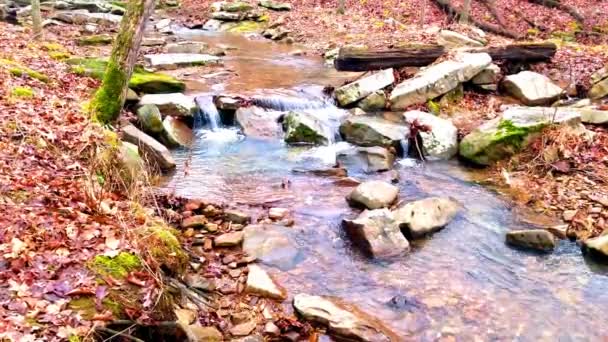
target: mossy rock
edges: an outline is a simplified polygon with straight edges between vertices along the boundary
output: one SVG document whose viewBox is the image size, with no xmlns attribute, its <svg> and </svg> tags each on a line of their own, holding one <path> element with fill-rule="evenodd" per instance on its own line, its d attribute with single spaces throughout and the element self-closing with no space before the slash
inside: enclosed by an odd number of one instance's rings
<svg viewBox="0 0 608 342">
<path fill-rule="evenodd" d="M 146 104 L 137 109 L 137 116 L 140 124 L 144 131 L 150 133 L 161 133 L 163 130 L 163 122 L 161 113 L 157 106 L 152 104 Z"/>
<path fill-rule="evenodd" d="M 65 52 L 51 51 L 53 52 L 49 52 L 49 55 L 53 60 L 62 61 L 66 60 L 72 57 L 69 53 Z"/>
<path fill-rule="evenodd" d="M 82 37 L 77 40 L 77 44 L 81 46 L 88 46 L 107 45 L 111 44 L 113 42 L 114 38 L 113 36 L 106 34 L 101 34 L 103 35 L 98 35 L 88 36 Z"/>
<path fill-rule="evenodd" d="M 253 9 L 253 6 L 245 2 L 240 2 L 236 2 L 223 4 L 221 8 L 223 11 L 230 12 L 245 12 L 249 11 Z"/>
<path fill-rule="evenodd" d="M 52 42 L 46 42 L 41 44 L 41 48 L 46 51 L 53 52 L 66 52 L 67 50 L 64 46 L 58 43 Z"/>
<path fill-rule="evenodd" d="M 240 22 L 230 22 L 224 23 L 220 29 L 222 31 L 233 33 L 250 33 L 259 32 L 263 30 L 265 26 L 265 24 L 261 22 L 251 21 L 242 21 Z"/>
<path fill-rule="evenodd" d="M 189 258 L 182 248 L 178 236 L 179 232 L 167 226 L 161 222 L 157 222 L 142 231 L 142 237 L 141 242 L 144 246 L 148 246 L 147 252 L 152 262 L 163 268 L 171 274 L 182 274 L 186 269 L 188 264 Z"/>
<path fill-rule="evenodd" d="M 49 82 L 49 77 L 41 73 L 12 60 L 4 59 L 0 59 L 0 67 L 7 69 L 10 73 L 12 75 L 16 77 L 20 77 L 27 76 L 45 83 Z"/>
<path fill-rule="evenodd" d="M 327 145 L 333 139 L 328 135 L 329 131 L 320 120 L 309 114 L 303 113 L 290 112 L 285 116 L 284 125 L 286 129 L 285 136 L 285 141 L 289 144 L 300 144 Z"/>
<path fill-rule="evenodd" d="M 144 70 L 142 66 L 136 66 L 129 83 L 129 88 L 139 93 L 146 93 L 153 94 L 183 92 L 185 89 L 185 83 L 171 76 L 166 74 L 149 72 Z M 106 67 L 108 63 L 107 60 L 99 58 L 75 58 L 66 61 L 71 67 L 72 72 L 82 75 L 84 75 L 99 79 L 103 79 Z"/>
<path fill-rule="evenodd" d="M 33 90 L 29 87 L 15 87 L 11 89 L 11 96 L 18 98 L 22 98 L 27 99 L 33 98 L 35 94 Z"/>
<path fill-rule="evenodd" d="M 88 267 L 97 274 L 103 276 L 111 276 L 116 279 L 125 278 L 130 272 L 137 271 L 142 269 L 142 263 L 139 257 L 131 253 L 124 252 L 120 252 L 116 257 L 110 257 L 102 255 L 98 255 L 91 260 L 88 264 Z"/>
</svg>

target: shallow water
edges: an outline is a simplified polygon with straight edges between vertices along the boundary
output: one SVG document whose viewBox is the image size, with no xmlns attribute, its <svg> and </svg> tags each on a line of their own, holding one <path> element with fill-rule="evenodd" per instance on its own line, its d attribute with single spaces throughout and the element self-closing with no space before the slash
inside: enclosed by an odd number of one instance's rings
<svg viewBox="0 0 608 342">
<path fill-rule="evenodd" d="M 344 148 L 343 143 L 312 149 L 286 147 L 281 141 L 253 139 L 242 137 L 236 128 L 222 128 L 218 131 L 199 130 L 193 149 L 174 151 L 179 168 L 165 186 L 180 195 L 238 204 L 253 211 L 262 207 L 276 206 L 290 208 L 295 220 L 293 235 L 305 258 L 293 269 L 286 271 L 268 268 L 292 295 L 302 292 L 341 297 L 379 318 L 404 340 L 432 341 L 442 337 L 453 336 L 462 341 L 514 340 L 523 341 L 595 341 L 608 339 L 603 322 L 608 312 L 608 269 L 585 260 L 574 243 L 563 240 L 553 254 L 540 254 L 521 251 L 504 246 L 504 233 L 510 229 L 527 227 L 500 196 L 470 181 L 467 170 L 455 161 L 421 164 L 407 159 L 395 167 L 400 174 L 400 198 L 407 201 L 432 196 L 452 196 L 464 205 L 463 213 L 442 231 L 425 240 L 415 242 L 411 254 L 392 262 L 375 262 L 362 255 L 343 234 L 340 224 L 342 218 L 356 215 L 343 198 L 352 188 L 335 186 L 332 179 L 290 172 L 294 168 L 332 164 L 336 149 Z M 242 57 L 234 57 L 228 65 L 239 65 L 239 76 L 222 87 L 236 91 L 258 75 L 263 79 L 258 88 L 245 89 L 265 94 L 264 88 L 291 88 L 309 84 L 325 85 L 326 81 L 339 79 L 335 71 L 325 70 L 321 61 L 296 56 L 287 69 L 281 59 L 278 44 L 260 43 L 253 51 L 248 42 L 239 50 Z M 413 304 L 404 309 L 394 309 L 386 304 L 394 295 L 406 295 Z M 240 44 L 242 37 L 222 36 L 198 37 L 211 43 Z M 386 179 L 389 175 L 352 174 L 361 179 Z M 262 66 L 250 62 L 249 54 L 265 61 Z"/>
</svg>

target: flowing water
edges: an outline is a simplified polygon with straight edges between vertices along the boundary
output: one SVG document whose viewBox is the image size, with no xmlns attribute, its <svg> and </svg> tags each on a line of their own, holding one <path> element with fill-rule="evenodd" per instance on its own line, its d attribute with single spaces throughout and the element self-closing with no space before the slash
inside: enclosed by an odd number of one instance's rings
<svg viewBox="0 0 608 342">
<path fill-rule="evenodd" d="M 273 206 L 290 208 L 296 221 L 291 233 L 303 256 L 300 263 L 290 270 L 269 269 L 292 295 L 302 292 L 339 297 L 356 304 L 388 325 L 404 340 L 433 341 L 439 339 L 469 341 L 599 341 L 608 339 L 603 320 L 608 314 L 608 270 L 583 258 L 578 247 L 572 242 L 562 240 L 554 254 L 540 254 L 516 250 L 504 245 L 504 233 L 510 229 L 531 227 L 519 218 L 509 204 L 493 192 L 470 181 L 470 172 L 455 161 L 422 164 L 408 159 L 401 161 L 396 168 L 400 175 L 400 198 L 407 201 L 432 196 L 452 196 L 464 205 L 463 213 L 442 231 L 423 241 L 415 241 L 411 254 L 392 262 L 375 262 L 362 255 L 343 234 L 340 224 L 342 218 L 357 215 L 343 200 L 352 188 L 335 185 L 333 179 L 291 172 L 295 168 L 309 168 L 333 163 L 336 151 L 346 146 L 340 142 L 327 147 L 309 148 L 289 148 L 282 141 L 245 138 L 234 128 L 220 128 L 219 120 L 202 128 L 192 149 L 174 151 L 180 167 L 165 186 L 180 195 L 231 203 L 252 210 Z M 321 115 L 336 116 L 341 112 L 324 100 L 319 86 L 339 83 L 345 78 L 315 58 L 290 56 L 290 47 L 264 42 L 253 42 L 238 36 L 220 35 L 196 35 L 195 38 L 213 44 L 228 44 L 239 48 L 226 59 L 226 68 L 237 72 L 235 76 L 218 85 L 200 84 L 198 90 L 210 93 L 241 91 L 260 95 L 260 104 L 280 110 L 301 107 Z M 352 174 L 361 179 L 387 179 L 387 174 Z M 387 304 L 393 296 L 404 296 L 406 304 L 398 307 Z M 273 99 L 277 93 L 284 99 L 289 94 L 300 99 L 295 101 Z M 204 110 L 208 122 L 216 114 L 211 110 Z"/>
</svg>

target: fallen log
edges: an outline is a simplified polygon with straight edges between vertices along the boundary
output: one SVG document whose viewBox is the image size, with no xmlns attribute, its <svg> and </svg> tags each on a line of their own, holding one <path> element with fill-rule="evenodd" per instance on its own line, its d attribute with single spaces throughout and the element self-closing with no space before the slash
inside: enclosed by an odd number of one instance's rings
<svg viewBox="0 0 608 342">
<path fill-rule="evenodd" d="M 337 70 L 342 71 L 362 71 L 377 70 L 389 68 L 397 68 L 409 66 L 414 67 L 419 67 L 431 64 L 438 58 L 443 55 L 445 51 L 444 47 L 437 45 L 416 45 L 411 47 L 405 47 L 400 49 L 367 51 L 348 49 L 341 49 L 339 54 L 334 63 Z M 489 54 L 494 61 L 525 62 L 538 62 L 550 60 L 556 52 L 557 46 L 553 43 L 521 43 L 495 47 L 473 48 L 467 49 L 467 51 L 474 52 L 484 52 Z"/>
</svg>

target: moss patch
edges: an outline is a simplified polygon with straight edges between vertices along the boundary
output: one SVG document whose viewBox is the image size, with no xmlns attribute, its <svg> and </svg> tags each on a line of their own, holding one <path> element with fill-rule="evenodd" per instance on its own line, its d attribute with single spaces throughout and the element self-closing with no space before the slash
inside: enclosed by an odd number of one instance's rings
<svg viewBox="0 0 608 342">
<path fill-rule="evenodd" d="M 77 44 L 81 46 L 90 46 L 103 45 L 107 45 L 111 44 L 114 38 L 110 35 L 105 34 L 103 35 L 97 35 L 82 37 L 77 40 Z"/>
<path fill-rule="evenodd" d="M 0 67 L 6 68 L 12 75 L 16 77 L 20 77 L 27 76 L 31 78 L 36 79 L 45 83 L 49 81 L 49 78 L 45 75 L 39 72 L 29 68 L 17 62 L 11 60 L 5 59 L 0 59 Z"/>
<path fill-rule="evenodd" d="M 241 21 L 241 22 L 229 25 L 225 30 L 226 32 L 235 33 L 249 33 L 261 31 L 265 26 L 263 23 L 254 21 Z"/>
<path fill-rule="evenodd" d="M 72 299 L 67 306 L 72 310 L 79 312 L 83 318 L 88 320 L 92 319 L 94 315 L 98 313 L 95 302 L 95 298 L 91 296 L 81 296 L 81 297 Z M 106 298 L 102 300 L 102 305 L 105 309 L 109 310 L 113 313 L 114 317 L 121 317 L 123 312 L 122 306 L 117 302 L 110 298 Z"/>
<path fill-rule="evenodd" d="M 69 53 L 65 52 L 49 52 L 49 56 L 53 59 L 59 61 L 67 60 L 68 59 L 72 57 Z"/>
<path fill-rule="evenodd" d="M 41 48 L 46 51 L 55 52 L 64 52 L 68 50 L 65 47 L 58 43 L 52 42 L 46 42 L 41 44 Z"/>
<path fill-rule="evenodd" d="M 176 274 L 180 274 L 186 269 L 189 258 L 187 254 L 182 250 L 181 244 L 178 238 L 178 231 L 167 226 L 161 222 L 157 222 L 142 231 L 142 244 L 147 248 L 151 261 L 164 268 L 171 273 Z"/>
<path fill-rule="evenodd" d="M 22 98 L 33 98 L 35 94 L 33 90 L 29 87 L 15 87 L 11 89 L 11 94 L 13 97 Z"/>
<path fill-rule="evenodd" d="M 130 272 L 140 270 L 142 266 L 139 257 L 133 254 L 125 252 L 121 252 L 116 256 L 112 258 L 101 255 L 96 256 L 88 265 L 91 270 L 102 276 L 111 276 L 115 278 L 125 278 Z"/>
</svg>

